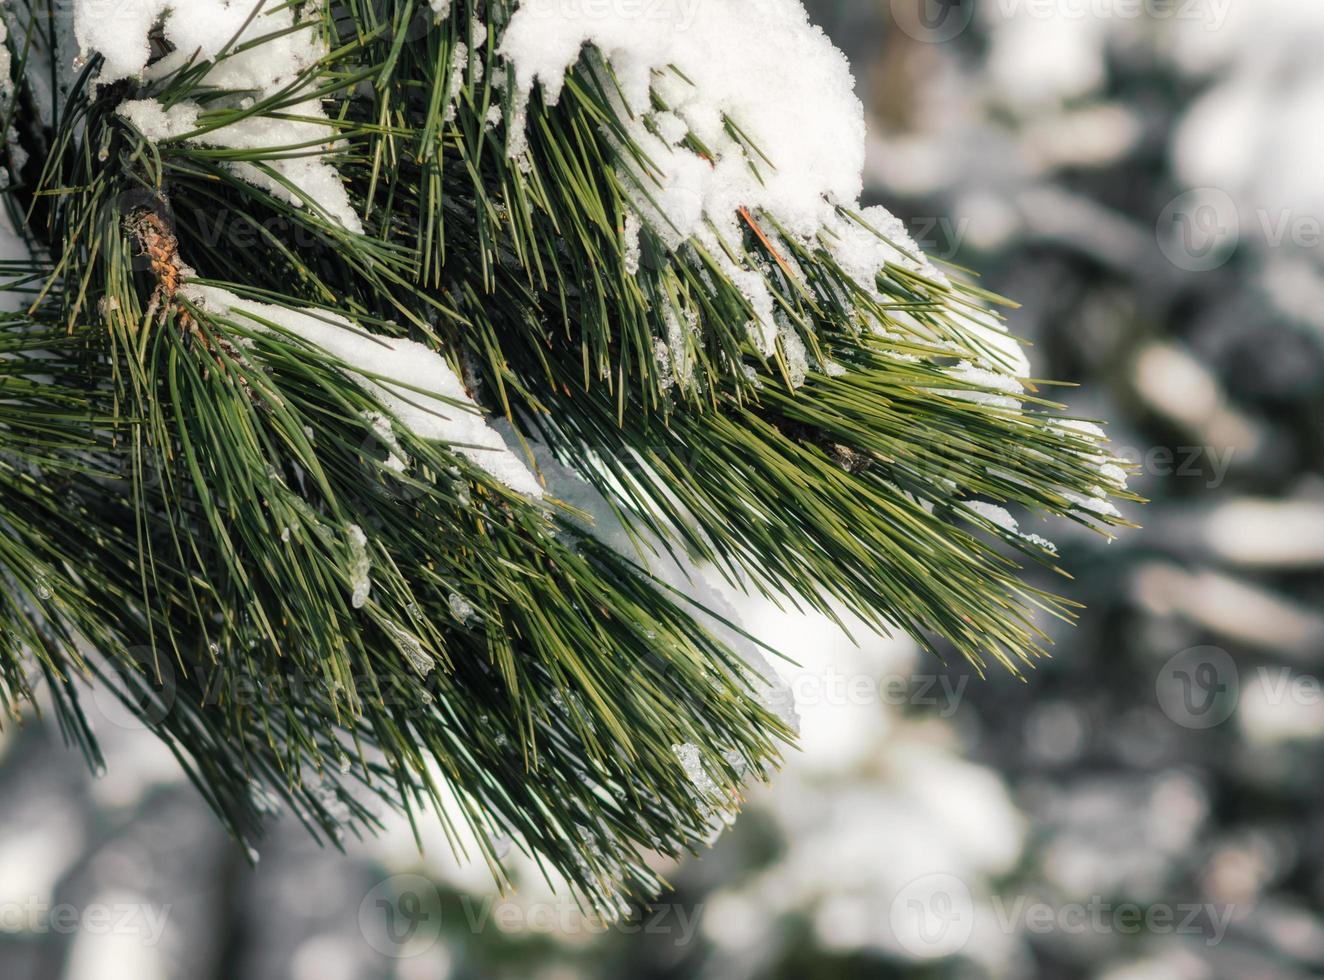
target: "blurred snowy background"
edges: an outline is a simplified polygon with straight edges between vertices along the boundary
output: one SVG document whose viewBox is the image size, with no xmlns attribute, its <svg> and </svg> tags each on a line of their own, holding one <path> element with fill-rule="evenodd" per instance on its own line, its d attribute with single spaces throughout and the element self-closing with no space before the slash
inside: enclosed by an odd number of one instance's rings
<svg viewBox="0 0 1324 980">
<path fill-rule="evenodd" d="M 803 745 L 774 786 L 753 789 L 747 814 L 702 857 L 667 871 L 677 889 L 621 925 L 597 923 L 518 860 L 519 893 L 499 899 L 483 866 L 458 864 L 438 827 L 427 829 L 422 859 L 407 826 L 392 823 L 379 841 L 346 843 L 348 858 L 316 849 L 293 823 L 278 823 L 255 872 L 221 833 L 166 751 L 108 704 L 97 720 L 111 765 L 95 779 L 48 728 L 7 729 L 0 746 L 0 976 L 7 980 L 382 980 L 639 978 L 1094 977 L 1110 980 L 1303 978 L 1324 973 L 1324 533 L 1324 40 L 1324 4 L 1305 0 L 815 0 L 812 13 L 851 58 L 872 125 L 869 200 L 892 208 L 931 254 L 979 270 L 990 289 L 1021 301 L 1012 329 L 1032 343 L 1037 374 L 1082 383 L 1059 394 L 1082 414 L 1106 419 L 1152 505 L 1131 515 L 1146 526 L 1111 543 L 1053 527 L 1085 609 L 1079 629 L 1057 631 L 1057 654 L 1023 682 L 921 657 L 905 640 L 852 642 L 827 623 L 744 602 L 749 627 L 799 659 L 785 670 L 803 716 Z"/>
</svg>

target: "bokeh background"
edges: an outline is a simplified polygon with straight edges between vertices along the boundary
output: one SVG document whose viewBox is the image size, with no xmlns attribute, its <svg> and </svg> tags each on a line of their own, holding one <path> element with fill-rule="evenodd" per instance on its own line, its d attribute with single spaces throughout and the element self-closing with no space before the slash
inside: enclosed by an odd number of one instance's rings
<svg viewBox="0 0 1324 980">
<path fill-rule="evenodd" d="M 799 701 L 804 740 L 773 786 L 752 788 L 746 814 L 705 853 L 667 871 L 676 889 L 623 922 L 608 926 L 580 910 L 512 849 L 519 891 L 498 897 L 483 866 L 458 862 L 439 827 L 422 827 L 422 857 L 409 827 L 391 819 L 381 838 L 321 852 L 293 821 L 277 822 L 255 870 L 222 834 L 167 752 L 104 697 L 92 702 L 109 767 L 95 776 L 48 725 L 7 725 L 0 739 L 0 977 L 60 980 L 576 980 L 580 978 L 1101 978 L 1111 980 L 1306 978 L 1324 973 L 1324 574 L 1324 3 L 1304 0 L 813 0 L 810 12 L 852 59 L 871 130 L 867 197 L 904 217 L 918 243 L 1023 304 L 1010 314 L 1014 332 L 1032 343 L 1036 373 L 1081 384 L 1055 393 L 1080 414 L 1105 419 L 1151 505 L 1128 515 L 1145 526 L 1111 540 L 1052 526 L 1083 609 L 1079 627 L 1055 629 L 1056 654 L 1022 681 L 920 656 L 908 641 L 846 637 L 827 622 L 744 601 L 747 625 L 797 658 L 782 669 Z"/>
</svg>

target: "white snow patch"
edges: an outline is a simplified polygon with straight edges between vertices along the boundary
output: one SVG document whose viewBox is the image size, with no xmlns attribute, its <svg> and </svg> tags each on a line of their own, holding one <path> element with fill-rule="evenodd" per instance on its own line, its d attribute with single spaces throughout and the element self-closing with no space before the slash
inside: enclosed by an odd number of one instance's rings
<svg viewBox="0 0 1324 980">
<path fill-rule="evenodd" d="M 627 274 L 634 276 L 638 273 L 641 254 L 641 227 L 638 217 L 632 212 L 627 212 L 624 216 L 622 232 L 622 238 L 624 246 L 624 264 Z"/>
<path fill-rule="evenodd" d="M 448 608 L 454 618 L 462 625 L 469 625 L 476 617 L 476 611 L 471 602 L 455 592 L 451 592 L 448 597 Z"/>
<path fill-rule="evenodd" d="M 1020 407 L 1024 388 L 1015 378 L 1007 374 L 978 367 L 967 362 L 961 362 L 943 372 L 958 380 L 992 390 L 958 389 L 942 390 L 938 393 L 949 397 L 1000 408 L 1016 409 Z"/>
<path fill-rule="evenodd" d="M 805 345 L 793 324 L 783 315 L 779 313 L 777 317 L 780 338 L 789 382 L 792 388 L 799 388 L 805 383 L 809 369 L 808 357 Z"/>
<path fill-rule="evenodd" d="M 696 234 L 704 215 L 731 229 L 739 205 L 767 209 L 795 233 L 812 236 L 831 214 L 832 202 L 851 204 L 861 195 L 865 128 L 847 60 L 809 20 L 799 0 L 706 0 L 700 4 L 671 0 L 601 9 L 599 5 L 569 5 L 557 0 L 522 0 L 501 42 L 501 52 L 513 61 L 518 85 L 526 92 L 539 82 L 549 103 L 558 100 L 566 71 L 579 59 L 584 44 L 592 44 L 609 60 L 620 81 L 628 109 L 640 120 L 652 111 L 650 92 L 655 90 L 692 133 L 714 152 L 710 162 L 687 150 L 673 151 L 637 123 L 638 133 L 651 137 L 650 156 L 663 170 L 664 212 L 676 222 L 678 234 Z M 759 161 L 763 184 L 750 169 L 750 158 L 724 127 L 724 116 L 733 120 L 776 168 Z"/>
<path fill-rule="evenodd" d="M 1016 536 L 1027 542 L 1051 554 L 1057 554 L 1057 546 L 1051 541 L 1037 534 L 1023 532 L 1017 521 L 1006 508 L 986 501 L 973 500 L 961 502 L 965 508 L 1005 532 Z"/>
<path fill-rule="evenodd" d="M 74 29 L 83 59 L 100 52 L 104 60 L 97 86 L 124 79 L 151 80 L 167 77 L 194 58 L 202 62 L 219 57 L 232 38 L 237 42 L 205 72 L 203 83 L 208 89 L 234 92 L 230 97 L 210 102 L 207 109 L 236 109 L 282 93 L 282 101 L 314 87 L 316 78 L 297 81 L 328 53 L 314 16 L 297 19 L 293 8 L 279 0 L 257 0 L 261 10 L 253 17 L 254 4 L 233 0 L 119 0 L 110 16 L 102 0 L 74 0 Z M 329 150 L 335 146 L 335 134 L 318 97 L 309 97 L 278 109 L 284 119 L 255 114 L 189 139 L 200 144 L 241 149 L 267 149 L 302 146 L 287 159 L 266 158 L 262 167 L 240 162 L 234 165 L 235 173 L 297 207 L 310 201 L 350 231 L 362 232 L 362 224 L 334 167 L 312 152 L 318 144 Z M 166 109 L 149 100 L 131 100 L 119 112 L 151 140 L 187 136 L 198 128 L 199 106 L 185 102 Z M 164 38 L 175 49 L 149 67 L 149 33 L 159 21 Z M 265 38 L 238 53 L 235 48 Z"/>
<path fill-rule="evenodd" d="M 12 122 L 16 115 L 13 105 L 16 93 L 14 78 L 12 72 L 12 60 L 8 44 L 8 31 L 4 22 L 0 20 L 0 112 L 12 121 L 5 132 L 4 137 L 12 167 L 15 172 L 21 170 L 27 161 L 28 155 L 19 140 L 16 128 Z M 0 188 L 8 187 L 10 183 L 9 169 L 0 169 Z"/>
<path fill-rule="evenodd" d="M 995 370 L 1021 378 L 1030 377 L 1031 365 L 1025 349 L 1009 332 L 1005 324 L 988 311 L 962 310 L 953 312 L 953 317 L 960 329 L 971 335 L 980 347 L 981 361 Z"/>
<path fill-rule="evenodd" d="M 673 752 L 695 790 L 695 794 L 709 822 L 710 831 L 707 843 L 711 844 L 726 826 L 734 825 L 738 814 L 738 800 L 726 797 L 722 788 L 713 778 L 704 765 L 700 748 L 691 742 L 672 746 Z"/>
<path fill-rule="evenodd" d="M 216 313 L 242 316 L 260 330 L 271 324 L 320 348 L 354 369 L 357 382 L 376 396 L 400 424 L 422 439 L 444 442 L 514 491 L 536 499 L 542 497 L 543 490 L 529 468 L 514 455 L 497 432 L 490 428 L 479 406 L 469 397 L 462 383 L 443 356 L 417 341 L 372 335 L 355 328 L 345 317 L 322 311 L 301 311 L 245 300 L 223 289 L 187 282 L 180 288 L 188 299 Z"/>
<path fill-rule="evenodd" d="M 1105 431 L 1096 423 L 1078 419 L 1059 419 L 1057 426 L 1098 445 L 1097 451 L 1086 451 L 1081 454 L 1096 465 L 1105 485 L 1095 489 L 1095 495 L 1102 496 L 1109 490 L 1126 490 L 1129 482 L 1127 473 L 1106 450 L 1107 438 Z"/>
<path fill-rule="evenodd" d="M 191 102 L 181 102 L 167 109 L 154 99 L 128 100 L 117 107 L 117 113 L 128 120 L 146 138 L 154 142 L 183 135 L 197 128 L 199 111 L 198 106 Z"/>
<path fill-rule="evenodd" d="M 621 87 L 618 113 L 631 140 L 641 148 L 652 166 L 638 176 L 632 204 L 670 249 L 696 240 L 741 290 L 756 314 L 750 334 L 764 354 L 771 353 L 778 332 L 772 319 L 773 301 L 762 276 L 727 254 L 740 255 L 747 225 L 742 209 L 771 216 L 790 235 L 806 240 L 845 226 L 836 208 L 855 207 L 862 189 L 865 137 L 864 115 L 846 59 L 808 18 L 800 0 L 659 0 L 604 9 L 597 5 L 568 5 L 559 0 L 522 0 L 500 43 L 500 52 L 512 62 L 521 104 L 538 84 L 549 104 L 560 98 L 566 71 L 580 59 L 584 45 L 591 45 L 609 62 Z M 689 132 L 707 149 L 709 156 L 678 144 Z M 863 270 L 861 282 L 871 283 L 876 267 Z M 653 108 L 654 93 L 665 108 Z"/>
<path fill-rule="evenodd" d="M 356 609 L 362 608 L 368 600 L 371 590 L 371 562 L 367 552 L 367 537 L 358 525 L 350 525 L 347 532 L 351 555 L 350 574 L 352 594 L 351 605 Z"/>
<path fill-rule="evenodd" d="M 382 443 L 388 454 L 383 466 L 395 473 L 402 474 L 407 470 L 410 460 L 403 450 L 391 424 L 391 420 L 381 413 L 373 412 L 365 414 L 365 420 L 372 429 L 377 439 Z"/>
<path fill-rule="evenodd" d="M 827 226 L 834 256 L 838 264 L 875 299 L 881 299 L 882 295 L 875 285 L 876 274 L 888 263 L 908 268 L 944 287 L 950 284 L 949 278 L 928 260 L 901 220 L 882 207 L 874 206 L 857 211 L 860 221 L 834 216 Z"/>
<path fill-rule="evenodd" d="M 963 503 L 967 509 L 976 514 L 995 526 L 1012 534 L 1019 534 L 1019 525 L 1013 516 L 1003 507 L 982 501 L 967 501 Z"/>
</svg>

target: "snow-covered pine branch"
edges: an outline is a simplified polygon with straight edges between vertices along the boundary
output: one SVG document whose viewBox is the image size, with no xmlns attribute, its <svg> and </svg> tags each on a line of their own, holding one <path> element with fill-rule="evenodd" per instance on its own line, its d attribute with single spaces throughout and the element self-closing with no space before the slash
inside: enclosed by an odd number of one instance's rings
<svg viewBox="0 0 1324 980">
<path fill-rule="evenodd" d="M 234 0 L 77 0 L 69 14 L 5 6 L 13 83 L 7 208 L 35 258 L 22 309 L 2 323 L 14 341 L 39 336 L 44 385 L 0 360 L 0 383 L 19 417 L 96 420 L 0 449 L 58 477 L 56 516 L 11 466 L 1 521 L 29 532 L 0 567 L 17 598 L 1 607 L 20 642 L 0 651 L 0 667 L 14 671 L 37 651 L 53 674 L 118 671 L 131 704 L 173 664 L 169 707 L 155 720 L 233 833 L 255 843 L 273 795 L 327 836 L 373 823 L 362 795 L 470 824 L 498 876 L 497 840 L 512 836 L 601 905 L 660 884 L 637 848 L 680 854 L 738 806 L 742 781 L 768 773 L 794 722 L 756 643 L 702 582 L 703 575 L 887 630 L 1017 669 L 1037 656 L 1047 616 L 1070 619 L 1069 604 L 1023 584 L 1008 550 L 1055 567 L 1057 551 L 1025 521 L 1047 515 L 1102 528 L 1118 523 L 1125 478 L 1091 423 L 1061 418 L 988 295 L 925 258 L 895 215 L 860 203 L 866 121 L 847 64 L 795 0 L 706 0 L 592 8 L 549 0 L 282 3 Z M 96 747 L 71 700 L 58 707 L 92 758 Z M 97 542 L 91 560 L 72 560 L 73 540 Z"/>
</svg>

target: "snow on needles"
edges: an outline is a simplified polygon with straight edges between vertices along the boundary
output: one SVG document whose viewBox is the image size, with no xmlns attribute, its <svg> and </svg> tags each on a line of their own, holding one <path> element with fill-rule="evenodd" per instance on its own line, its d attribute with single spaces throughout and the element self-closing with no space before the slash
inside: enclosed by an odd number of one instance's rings
<svg viewBox="0 0 1324 980">
<path fill-rule="evenodd" d="M 766 214 L 789 236 L 830 246 L 840 266 L 868 292 L 876 295 L 875 278 L 886 262 L 907 267 L 942 285 L 946 277 L 926 260 L 899 220 L 880 207 L 864 210 L 861 223 L 843 215 L 841 208 L 859 212 L 866 133 L 865 120 L 847 59 L 809 19 L 800 0 L 653 0 L 647 4 L 579 5 L 556 0 L 521 0 L 498 49 L 512 64 L 520 101 L 538 84 L 549 104 L 559 100 L 566 73 L 589 44 L 609 63 L 621 89 L 620 117 L 630 138 L 643 151 L 651 167 L 637 176 L 631 203 L 654 232 L 672 249 L 697 240 L 743 293 L 755 315 L 749 333 L 764 353 L 770 353 L 779 335 L 773 299 L 761 273 L 736 262 L 749 214 Z M 962 327 L 988 344 L 1007 346 L 997 328 L 973 320 Z"/>
<path fill-rule="evenodd" d="M 864 116 L 846 59 L 809 20 L 799 0 L 660 0 L 646 4 L 617 5 L 609 12 L 592 5 L 568 5 L 557 0 L 522 0 L 498 48 L 511 62 L 521 99 L 539 84 L 548 103 L 558 100 L 566 73 L 589 43 L 610 62 L 623 98 L 619 114 L 629 136 L 653 165 L 634 190 L 633 204 L 652 229 L 671 249 L 696 239 L 723 265 L 723 272 L 741 288 L 755 314 L 750 335 L 768 353 L 778 335 L 773 300 L 761 276 L 730 259 L 719 240 L 740 251 L 742 208 L 769 213 L 788 233 L 808 239 L 841 226 L 836 206 L 853 206 L 861 194 L 865 136 Z M 681 144 L 691 134 L 709 151 L 705 156 Z"/>
<path fill-rule="evenodd" d="M 300 97 L 301 89 L 312 90 L 315 76 L 297 84 L 327 53 L 317 19 L 297 18 L 292 7 L 278 0 L 121 0 L 109 17 L 102 0 L 75 0 L 74 30 L 84 58 L 96 52 L 104 58 L 97 85 L 133 78 L 148 82 L 171 75 L 196 55 L 198 61 L 217 59 L 204 76 L 206 88 L 235 92 L 232 97 L 207 103 L 209 109 L 239 109 L 281 95 L 274 108 L 283 118 L 257 113 L 191 137 L 199 125 L 199 106 L 186 100 L 165 110 L 153 99 L 126 101 L 119 109 L 149 140 L 186 137 L 196 142 L 231 148 L 268 150 L 261 167 L 242 161 L 232 165 L 237 175 L 298 207 L 310 201 L 351 232 L 363 230 L 336 169 L 315 154 L 280 157 L 279 149 L 333 143 L 334 133 L 318 97 Z M 173 51 L 150 65 L 149 33 L 157 23 Z M 234 50 L 261 38 L 261 42 L 245 50 Z"/>
<path fill-rule="evenodd" d="M 321 311 L 302 311 L 248 301 L 220 288 L 188 282 L 180 289 L 191 301 L 219 315 L 240 316 L 259 330 L 274 326 L 307 341 L 353 368 L 356 381 L 380 400 L 398 422 L 420 438 L 446 443 L 512 490 L 534 499 L 541 498 L 544 491 L 529 468 L 515 456 L 496 431 L 489 427 L 481 411 L 466 392 L 459 378 L 440 354 L 415 341 L 372 335 L 357 329 L 344 317 Z"/>
<path fill-rule="evenodd" d="M 495 49 L 506 62 L 498 71 L 515 89 L 507 148 L 516 157 L 527 150 L 525 105 L 537 86 L 548 104 L 560 99 L 567 72 L 591 49 L 610 66 L 618 86 L 607 86 L 626 136 L 642 150 L 649 166 L 621 165 L 635 213 L 622 229 L 627 268 L 637 268 L 639 233 L 644 226 L 673 251 L 695 242 L 749 301 L 749 337 L 767 355 L 781 343 L 798 382 L 808 366 L 794 330 L 780 316 L 763 267 L 743 249 L 749 225 L 766 217 L 767 231 L 831 250 L 838 267 L 879 300 L 876 276 L 888 263 L 910 269 L 942 288 L 947 279 L 924 257 L 900 221 L 881 208 L 859 208 L 865 152 L 865 121 L 848 62 L 807 15 L 801 0 L 656 0 L 634 4 L 568 4 L 561 0 L 520 0 Z M 318 97 L 300 98 L 314 89 L 318 63 L 328 54 L 315 5 L 298 14 L 281 0 L 121 0 L 114 18 L 98 17 L 99 0 L 75 0 L 75 32 L 85 54 L 98 51 L 105 60 L 98 84 L 136 77 L 146 83 L 167 77 L 194 56 L 213 60 L 204 79 L 208 89 L 232 93 L 204 106 L 185 101 L 165 107 L 151 98 L 125 102 L 118 111 L 151 140 L 180 139 L 236 148 L 333 147 L 335 134 Z M 990 315 L 953 307 L 951 320 L 985 351 L 949 370 L 959 380 L 988 391 L 963 390 L 954 396 L 1018 408 L 1029 365 L 1016 341 Z M 362 228 L 340 176 L 324 156 L 313 152 L 232 164 L 241 176 L 296 204 L 313 203 L 353 232 Z M 682 338 L 688 324 L 676 318 L 660 355 L 678 380 L 685 372 Z M 268 97 L 281 119 L 259 112 L 208 130 L 219 110 L 249 108 Z M 148 33 L 158 26 L 174 50 L 151 65 Z M 469 46 L 492 43 L 488 27 L 474 20 Z M 455 380 L 443 363 L 429 352 L 428 371 Z M 368 341 L 353 353 L 380 358 L 381 346 Z M 446 0 L 431 4 L 436 15 L 450 15 Z M 537 486 L 523 466 L 516 484 Z M 237 34 L 239 51 L 223 48 Z"/>
<path fill-rule="evenodd" d="M 583 45 L 589 42 L 610 60 L 630 111 L 638 118 L 650 114 L 653 91 L 686 126 L 674 126 L 667 138 L 677 141 L 688 129 L 716 154 L 711 163 L 687 150 L 671 150 L 661 136 L 650 140 L 651 159 L 667 172 L 660 203 L 681 237 L 697 234 L 705 215 L 732 230 L 739 206 L 765 208 L 794 233 L 810 237 L 831 217 L 832 203 L 853 204 L 861 194 L 865 131 L 863 112 L 846 59 L 808 18 L 799 0 L 680 0 L 613 6 L 614 14 L 604 15 L 598 5 L 570 5 L 557 0 L 522 0 L 501 42 L 501 51 L 512 60 L 520 86 L 526 91 L 539 82 L 549 103 L 559 98 L 565 72 L 579 59 Z M 761 184 L 724 124 L 730 117 L 777 169 L 765 166 Z"/>
<path fill-rule="evenodd" d="M 777 304 L 757 260 L 743 254 L 748 224 L 761 220 L 811 247 L 830 247 L 841 269 L 876 297 L 875 276 L 889 262 L 912 270 L 941 286 L 946 277 L 922 256 L 901 222 L 881 208 L 859 208 L 867 128 L 848 62 L 796 0 L 658 0 L 626 4 L 569 4 L 561 0 L 520 0 L 496 47 L 505 63 L 495 72 L 516 90 L 506 147 L 517 159 L 527 150 L 525 105 L 537 86 L 548 104 L 559 100 L 567 73 L 591 48 L 608 63 L 618 84 L 606 86 L 624 131 L 648 161 L 646 166 L 621 165 L 636 219 L 626 225 L 626 268 L 637 268 L 637 229 L 644 224 L 671 250 L 696 242 L 743 294 L 751 312 L 748 335 L 766 356 L 787 333 L 777 322 Z M 315 8 L 300 15 L 279 0 L 121 0 L 114 18 L 98 17 L 99 0 L 75 0 L 75 31 L 85 54 L 99 51 L 105 60 L 99 83 L 137 77 L 149 83 L 178 69 L 193 52 L 215 60 L 204 79 L 208 88 L 234 93 L 202 108 L 188 101 L 165 108 L 150 98 L 127 102 L 119 109 L 148 139 L 181 139 L 242 149 L 334 145 L 334 134 L 319 99 L 286 96 L 296 104 L 273 106 L 282 118 L 259 113 L 207 130 L 212 110 L 243 108 L 285 90 L 327 54 Z M 232 164 L 242 177 L 299 206 L 311 202 L 352 231 L 362 230 L 343 183 L 329 161 L 315 153 L 289 153 L 288 158 Z M 1002 373 L 1028 373 L 1016 346 L 996 326 L 971 315 L 961 328 L 997 351 Z M 453 65 L 461 73 L 471 47 L 491 43 L 488 26 L 475 20 L 469 45 L 455 45 Z M 157 22 L 174 51 L 149 66 L 148 33 Z M 431 7 L 437 17 L 451 16 L 451 3 L 436 0 Z M 221 52 L 235 34 L 244 50 Z M 260 13 L 247 22 L 255 1 Z"/>
</svg>

